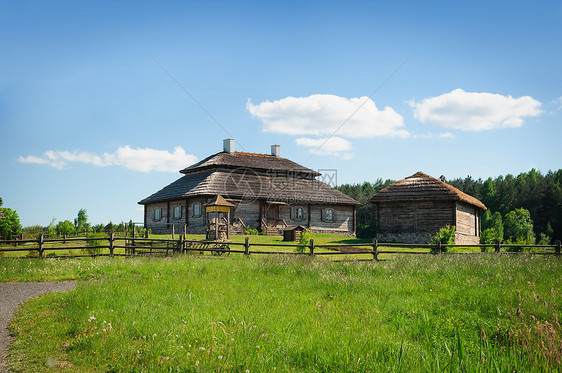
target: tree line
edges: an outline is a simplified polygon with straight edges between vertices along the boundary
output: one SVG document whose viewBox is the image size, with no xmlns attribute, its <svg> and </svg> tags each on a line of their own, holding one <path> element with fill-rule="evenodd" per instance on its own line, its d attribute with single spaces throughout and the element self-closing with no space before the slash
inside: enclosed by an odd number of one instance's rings
<svg viewBox="0 0 562 373">
<path fill-rule="evenodd" d="M 484 180 L 480 179 L 474 179 L 470 176 L 445 181 L 451 185 L 483 202 L 488 209 L 483 215 L 482 224 L 482 234 L 483 240 L 492 240 L 499 239 L 506 242 L 510 240 L 519 243 L 552 242 L 552 239 L 562 239 L 562 169 L 554 172 L 550 171 L 544 175 L 533 169 L 528 172 L 522 173 L 516 176 L 510 174 Z M 363 204 L 357 208 L 357 237 L 372 237 L 376 235 L 376 215 L 375 206 L 368 201 L 374 194 L 394 182 L 393 180 L 383 180 L 379 178 L 374 183 L 366 182 L 359 184 L 342 184 L 337 189 Z"/>
<path fill-rule="evenodd" d="M 80 209 L 73 221 L 67 220 L 57 221 L 54 217 L 48 226 L 35 225 L 22 227 L 17 212 L 9 208 L 2 208 L 2 199 L 0 196 L 0 239 L 10 240 L 14 239 L 22 234 L 29 237 L 36 237 L 41 234 L 50 238 L 82 234 L 91 234 L 117 232 L 132 232 L 131 227 L 134 227 L 132 220 L 127 223 L 123 222 L 116 224 L 110 222 L 106 224 L 91 224 L 88 220 L 87 209 Z M 144 228 L 135 227 L 135 231 L 143 235 Z"/>
</svg>

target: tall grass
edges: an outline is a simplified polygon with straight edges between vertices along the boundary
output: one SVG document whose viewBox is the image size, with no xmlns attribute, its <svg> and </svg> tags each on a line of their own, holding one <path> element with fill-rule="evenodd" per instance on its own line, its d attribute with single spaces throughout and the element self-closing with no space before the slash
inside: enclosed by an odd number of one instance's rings
<svg viewBox="0 0 562 373">
<path fill-rule="evenodd" d="M 562 264 L 558 259 L 533 256 L 454 256 L 403 257 L 389 262 L 337 263 L 311 260 L 306 257 L 232 257 L 226 260 L 189 256 L 163 259 L 85 259 L 73 261 L 77 277 L 104 281 L 82 282 L 74 292 L 43 297 L 26 303 L 11 326 L 18 339 L 12 347 L 11 364 L 15 371 L 47 371 L 55 367 L 67 371 L 307 371 L 525 371 L 560 370 L 560 319 L 562 307 L 560 280 Z M 23 273 L 23 267 L 4 270 Z"/>
</svg>

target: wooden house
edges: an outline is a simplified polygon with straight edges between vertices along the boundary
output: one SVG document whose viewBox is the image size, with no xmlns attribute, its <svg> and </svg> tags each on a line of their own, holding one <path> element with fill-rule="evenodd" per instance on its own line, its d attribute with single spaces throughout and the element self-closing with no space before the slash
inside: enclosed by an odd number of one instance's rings
<svg viewBox="0 0 562 373">
<path fill-rule="evenodd" d="M 219 195 L 234 205 L 231 209 L 228 224 L 231 233 L 242 233 L 248 229 L 256 229 L 271 234 L 282 234 L 283 229 L 289 226 L 303 225 L 315 232 L 319 232 L 355 236 L 357 201 L 317 179 L 321 174 L 280 156 L 280 145 L 271 145 L 271 154 L 259 154 L 234 151 L 234 139 L 226 139 L 223 144 L 223 151 L 212 155 L 180 171 L 184 176 L 159 191 L 140 201 L 139 204 L 144 205 L 144 226 L 154 232 L 180 232 L 185 229 L 188 233 L 204 234 L 209 223 L 204 206 Z"/>
<path fill-rule="evenodd" d="M 377 217 L 377 239 L 381 242 L 422 243 L 429 243 L 438 231 L 446 225 L 456 226 L 455 243 L 460 244 L 479 244 L 481 225 L 481 213 L 486 210 L 485 205 L 477 199 L 440 180 L 436 179 L 421 172 L 419 172 L 385 188 L 373 196 L 370 201 L 376 205 Z"/>
</svg>

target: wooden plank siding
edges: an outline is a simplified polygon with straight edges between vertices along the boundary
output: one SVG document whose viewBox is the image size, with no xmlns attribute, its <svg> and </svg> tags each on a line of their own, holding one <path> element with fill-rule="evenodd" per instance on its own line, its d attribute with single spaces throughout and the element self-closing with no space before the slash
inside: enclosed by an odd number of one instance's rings
<svg viewBox="0 0 562 373">
<path fill-rule="evenodd" d="M 261 210 L 260 201 L 253 201 L 249 203 L 245 203 L 241 202 L 237 204 L 232 215 L 234 219 L 240 218 L 248 228 L 254 229 L 258 229 L 260 226 L 260 222 Z"/>
<path fill-rule="evenodd" d="M 478 236 L 477 219 L 478 214 L 474 206 L 459 202 L 457 202 L 456 207 L 456 231 L 463 234 Z"/>
<path fill-rule="evenodd" d="M 449 202 L 431 201 L 423 202 L 407 202 L 385 203 L 378 203 L 377 208 L 378 232 L 391 232 L 395 233 L 406 232 L 435 232 L 445 225 L 454 225 L 452 214 L 454 210 L 454 203 Z"/>
</svg>

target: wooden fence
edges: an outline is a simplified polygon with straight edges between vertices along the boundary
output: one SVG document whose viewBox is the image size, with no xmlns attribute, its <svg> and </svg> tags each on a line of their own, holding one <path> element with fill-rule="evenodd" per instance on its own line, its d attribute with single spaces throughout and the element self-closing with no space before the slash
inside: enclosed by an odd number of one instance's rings
<svg viewBox="0 0 562 373">
<path fill-rule="evenodd" d="M 312 238 L 307 245 L 292 243 L 283 244 L 277 243 L 251 243 L 249 238 L 245 237 L 245 242 L 201 241 L 188 240 L 180 234 L 179 239 L 162 239 L 131 237 L 120 237 L 112 233 L 107 237 L 86 237 L 74 238 L 46 239 L 41 234 L 37 239 L 19 240 L 0 240 L 0 253 L 17 252 L 27 252 L 27 256 L 37 257 L 53 256 L 57 257 L 100 256 L 167 255 L 192 252 L 198 252 L 202 254 L 206 252 L 218 255 L 227 255 L 231 253 L 237 253 L 246 255 L 257 254 L 327 256 L 332 255 L 367 255 L 369 260 L 379 260 L 379 254 L 451 254 L 455 255 L 464 254 L 479 254 L 490 249 L 495 253 L 507 254 L 530 253 L 538 255 L 561 255 L 561 242 L 557 240 L 555 245 L 531 245 L 503 244 L 499 242 L 489 245 L 470 245 L 418 244 L 380 243 L 375 239 L 370 243 L 338 244 L 316 244 Z M 467 252 L 448 251 L 449 248 L 480 248 L 478 252 L 471 251 Z M 64 255 L 59 252 L 66 250 L 69 254 Z M 529 248 L 533 251 L 523 251 Z M 70 254 L 76 251 L 79 254 Z"/>
</svg>

